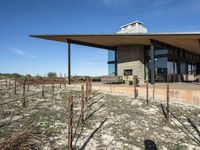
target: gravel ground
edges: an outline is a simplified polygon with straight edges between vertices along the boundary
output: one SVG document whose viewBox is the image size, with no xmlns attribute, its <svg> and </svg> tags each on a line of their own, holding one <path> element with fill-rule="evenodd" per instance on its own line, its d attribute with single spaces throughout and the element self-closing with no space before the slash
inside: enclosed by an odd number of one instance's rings
<svg viewBox="0 0 200 150">
<path fill-rule="evenodd" d="M 200 110 L 198 107 L 194 107 L 178 104 L 170 105 L 170 109 L 178 119 L 178 120 L 171 116 L 170 124 L 167 125 L 159 102 L 150 102 L 150 106 L 146 106 L 143 100 L 127 96 L 107 93 L 100 93 L 96 91 L 92 92 L 91 98 L 88 102 L 85 112 L 86 119 L 84 125 L 80 121 L 80 88 L 76 88 L 72 86 L 60 89 L 58 85 L 53 95 L 51 91 L 51 86 L 45 86 L 45 96 L 43 99 L 40 92 L 42 87 L 30 87 L 28 94 L 39 93 L 26 99 L 26 108 L 22 108 L 22 100 L 20 100 L 22 93 L 22 88 L 18 88 L 17 96 L 13 94 L 13 90 L 9 90 L 4 85 L 0 85 L 0 142 L 6 141 L 14 134 L 21 131 L 29 131 L 42 140 L 39 145 L 40 149 L 67 149 L 67 115 L 68 105 L 67 99 L 69 95 L 74 95 L 74 111 L 73 128 L 74 136 L 73 145 L 75 149 L 84 149 L 91 150 L 95 149 L 102 150 L 124 149 L 139 150 L 146 149 L 150 146 L 155 149 L 155 148 L 163 150 L 186 150 L 200 149 L 198 139 L 200 142 L 200 134 L 198 130 L 200 129 Z M 15 101 L 6 104 L 2 104 L 11 100 Z"/>
</svg>

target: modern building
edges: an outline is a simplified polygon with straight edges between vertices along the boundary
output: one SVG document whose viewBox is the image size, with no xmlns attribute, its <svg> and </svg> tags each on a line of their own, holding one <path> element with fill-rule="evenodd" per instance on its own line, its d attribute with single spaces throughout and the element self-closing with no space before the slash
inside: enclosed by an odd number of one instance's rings
<svg viewBox="0 0 200 150">
<path fill-rule="evenodd" d="M 70 80 L 71 72 L 71 57 L 70 50 L 71 52 L 70 44 L 76 44 L 93 47 L 107 49 L 108 51 L 108 61 L 109 75 L 114 76 L 122 76 L 124 80 L 128 79 L 129 77 L 138 76 L 140 83 L 143 83 L 145 79 L 149 79 L 151 83 L 160 82 L 170 82 L 185 81 L 194 76 L 200 73 L 200 33 L 195 32 L 175 33 L 148 33 L 142 22 L 136 21 L 131 23 L 121 26 L 121 30 L 114 34 L 90 34 L 62 35 L 30 35 L 33 37 L 62 42 L 68 43 L 68 75 Z"/>
</svg>

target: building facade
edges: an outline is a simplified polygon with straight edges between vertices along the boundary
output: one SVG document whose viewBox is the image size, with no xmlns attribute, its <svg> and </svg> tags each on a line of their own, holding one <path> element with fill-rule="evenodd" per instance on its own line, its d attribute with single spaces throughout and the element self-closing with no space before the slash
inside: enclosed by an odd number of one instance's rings
<svg viewBox="0 0 200 150">
<path fill-rule="evenodd" d="M 156 82 L 171 82 L 194 81 L 196 77 L 196 75 L 200 75 L 200 32 L 169 33 L 151 33 L 147 32 L 147 28 L 140 21 L 136 21 L 131 23 L 121 26 L 121 30 L 116 33 L 112 34 L 73 34 L 51 35 L 29 35 L 32 37 L 39 38 L 56 41 L 60 42 L 67 43 L 68 47 L 68 80 L 70 85 L 71 69 L 71 44 L 75 44 L 103 49 L 108 50 L 108 70 L 110 76 L 121 76 L 126 83 L 132 80 L 134 76 L 138 77 L 141 84 L 147 79 L 153 84 Z"/>
<path fill-rule="evenodd" d="M 152 69 L 151 64 L 151 45 L 140 45 L 136 44 L 130 45 L 131 44 L 125 45 L 118 45 L 116 51 L 108 51 L 108 69 L 109 75 L 114 76 L 112 75 L 122 76 L 124 80 L 131 80 L 133 76 L 137 76 L 142 84 L 148 78 L 152 83 L 152 70 L 154 77 L 154 82 L 169 82 L 186 81 L 189 75 L 195 75 L 200 74 L 200 55 L 195 53 L 190 52 L 185 50 L 171 45 L 158 42 L 152 40 L 152 45 L 154 48 L 153 56 L 154 58 L 154 65 Z M 117 32 L 119 34 L 131 34 L 135 33 L 146 34 L 147 30 L 144 26 L 143 28 L 143 23 L 137 21 L 132 23 L 125 25 L 121 27 L 121 31 Z"/>
</svg>

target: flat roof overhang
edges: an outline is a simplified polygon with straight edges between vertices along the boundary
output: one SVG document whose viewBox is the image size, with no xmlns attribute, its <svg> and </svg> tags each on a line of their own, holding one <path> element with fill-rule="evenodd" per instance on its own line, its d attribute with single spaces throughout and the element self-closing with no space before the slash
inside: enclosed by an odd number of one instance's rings
<svg viewBox="0 0 200 150">
<path fill-rule="evenodd" d="M 79 34 L 59 35 L 29 35 L 32 37 L 61 42 L 68 42 L 82 45 L 95 47 L 99 48 L 112 49 L 116 48 L 117 46 L 124 45 L 138 44 L 139 45 L 150 45 L 152 40 L 167 44 L 193 53 L 200 54 L 200 33 L 152 33 L 132 34 Z"/>
</svg>

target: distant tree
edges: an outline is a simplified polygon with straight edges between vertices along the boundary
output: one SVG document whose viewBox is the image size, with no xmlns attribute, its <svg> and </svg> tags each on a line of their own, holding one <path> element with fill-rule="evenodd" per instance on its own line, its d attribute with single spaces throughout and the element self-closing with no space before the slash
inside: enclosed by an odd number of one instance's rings
<svg viewBox="0 0 200 150">
<path fill-rule="evenodd" d="M 18 78 L 23 77 L 23 75 L 16 73 L 14 73 L 10 76 Z"/>
<path fill-rule="evenodd" d="M 26 74 L 27 79 L 28 78 L 29 78 L 33 77 L 29 74 Z"/>
<path fill-rule="evenodd" d="M 47 76 L 52 78 L 53 77 L 57 77 L 57 74 L 54 72 L 49 72 L 47 75 Z"/>
<path fill-rule="evenodd" d="M 40 79 L 42 79 L 42 76 L 38 74 L 35 76 L 35 78 Z"/>
</svg>

